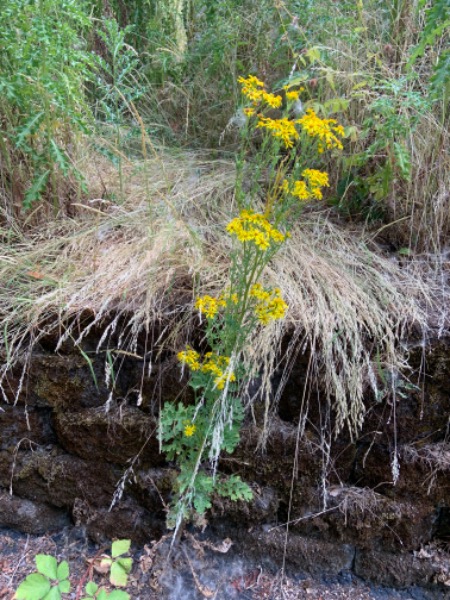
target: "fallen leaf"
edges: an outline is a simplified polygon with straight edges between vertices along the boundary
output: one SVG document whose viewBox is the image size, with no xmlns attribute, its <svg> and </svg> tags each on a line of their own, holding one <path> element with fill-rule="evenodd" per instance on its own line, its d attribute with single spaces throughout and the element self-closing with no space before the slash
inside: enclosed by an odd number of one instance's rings
<svg viewBox="0 0 450 600">
<path fill-rule="evenodd" d="M 101 574 L 105 574 L 109 573 L 112 561 L 111 558 L 106 555 L 100 557 L 93 560 L 87 560 L 92 566 L 97 573 Z"/>
</svg>

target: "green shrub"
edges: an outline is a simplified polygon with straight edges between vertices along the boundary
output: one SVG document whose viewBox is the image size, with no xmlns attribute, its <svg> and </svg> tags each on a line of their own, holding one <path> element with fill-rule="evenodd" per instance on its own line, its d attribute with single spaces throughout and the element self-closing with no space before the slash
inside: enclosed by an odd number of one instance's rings
<svg viewBox="0 0 450 600">
<path fill-rule="evenodd" d="M 146 27 L 145 40 L 140 40 L 139 48 L 141 52 L 144 73 L 151 87 L 151 98 L 146 97 L 138 107 L 151 123 L 165 123 L 165 133 L 170 130 L 173 140 L 192 146 L 216 147 L 239 99 L 239 90 L 236 84 L 237 77 L 248 72 L 264 73 L 271 83 L 282 73 L 288 72 L 292 64 L 292 50 L 283 39 L 284 30 L 281 23 L 279 10 L 273 0 L 263 0 L 257 3 L 248 1 L 222 0 L 215 2 L 196 0 L 184 4 L 183 15 L 187 46 L 180 52 L 176 35 L 167 24 L 167 17 L 163 8 L 169 4 L 168 0 L 148 2 L 146 9 Z M 132 41 L 134 33 L 130 32 L 127 41 Z M 136 7 L 137 1 L 129 4 Z"/>
<path fill-rule="evenodd" d="M 127 139 L 136 137 L 136 133 L 140 138 L 140 131 L 138 127 L 128 128 L 128 134 L 124 126 L 130 122 L 134 107 L 134 103 L 143 96 L 146 90 L 139 72 L 140 62 L 136 50 L 125 41 L 129 33 L 135 28 L 131 25 L 121 28 L 116 19 L 104 19 L 96 34 L 103 44 L 103 55 L 95 54 L 96 71 L 95 76 L 95 85 L 91 89 L 90 100 L 93 106 L 97 128 L 108 141 L 107 145 L 109 149 L 105 149 L 105 145 L 95 143 L 94 147 L 113 161 L 118 168 L 120 183 L 120 199 L 123 200 L 123 180 L 122 159 Z"/>
<path fill-rule="evenodd" d="M 29 209 L 34 202 L 42 198 L 52 199 L 55 209 L 59 207 L 58 192 L 63 180 L 71 174 L 80 179 L 73 161 L 74 146 L 78 135 L 88 131 L 92 114 L 84 99 L 84 82 L 91 77 L 93 61 L 86 49 L 83 34 L 90 29 L 90 21 L 81 3 L 70 0 L 4 0 L 0 7 L 0 117 L 2 121 L 3 137 L 0 144 L 0 151 L 2 186 L 9 204 L 8 211 L 12 214 L 21 208 Z"/>
<path fill-rule="evenodd" d="M 19 586 L 15 594 L 14 598 L 18 600 L 61 600 L 62 596 L 70 593 L 71 585 L 69 580 L 70 570 L 67 560 L 58 564 L 56 558 L 50 555 L 38 554 L 35 558 L 37 572 L 30 574 Z M 111 552 L 111 557 L 104 555 L 100 557 L 97 570 L 104 575 L 109 574 L 109 581 L 111 585 L 119 587 L 127 586 L 128 575 L 132 566 L 132 558 L 125 556 L 130 550 L 130 540 L 118 540 L 112 543 Z M 109 593 L 103 588 L 99 587 L 94 581 L 90 580 L 85 586 L 85 596 L 80 600 L 130 600 L 129 594 L 120 590 L 114 590 Z"/>
<path fill-rule="evenodd" d="M 450 94 L 450 52 L 449 48 L 450 36 L 450 6 L 447 0 L 435 0 L 426 11 L 425 20 L 425 24 L 418 44 L 414 49 L 410 58 L 410 65 L 414 64 L 418 58 L 424 56 L 428 47 L 434 47 L 434 64 L 433 73 L 431 79 L 431 90 L 435 99 L 443 99 L 444 105 L 448 107 L 448 101 Z M 420 0 L 421 7 L 425 6 L 425 0 Z"/>
</svg>

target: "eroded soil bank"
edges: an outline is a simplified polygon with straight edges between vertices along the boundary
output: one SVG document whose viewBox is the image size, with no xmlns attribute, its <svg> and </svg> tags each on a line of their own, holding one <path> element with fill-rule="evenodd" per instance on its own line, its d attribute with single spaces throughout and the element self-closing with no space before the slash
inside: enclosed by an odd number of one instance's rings
<svg viewBox="0 0 450 600">
<path fill-rule="evenodd" d="M 132 546 L 131 553 L 133 564 L 125 589 L 133 600 L 202 600 L 209 597 L 219 600 L 434 600 L 444 596 L 439 592 L 414 586 L 402 590 L 369 584 L 348 573 L 329 578 L 315 579 L 304 573 L 282 576 L 280 569 L 261 564 L 240 553 L 231 545 L 227 552 L 223 552 L 224 541 L 215 544 L 192 537 L 187 534 L 183 538 L 177 550 L 168 558 L 170 539 L 153 540 L 143 546 Z M 11 600 L 18 584 L 35 569 L 34 557 L 37 553 L 54 555 L 59 561 L 67 560 L 70 566 L 71 596 L 76 597 L 80 581 L 93 580 L 101 587 L 111 589 L 108 580 L 92 566 L 103 551 L 108 553 L 108 546 L 96 544 L 87 539 L 83 528 L 71 526 L 53 534 L 33 536 L 6 529 L 0 529 L 0 600 Z"/>
<path fill-rule="evenodd" d="M 385 381 L 386 394 L 371 401 L 364 427 L 356 441 L 343 434 L 334 440 L 331 415 L 320 392 L 304 395 L 306 355 L 300 355 L 270 423 L 265 447 L 258 450 L 261 430 L 258 402 L 248 420 L 237 453 L 222 460 L 222 471 L 237 473 L 253 487 L 254 499 L 251 505 L 217 500 L 207 517 L 206 534 L 211 541 L 232 538 L 234 551 L 263 567 L 279 568 L 285 559 L 286 572 L 322 578 L 349 576 L 392 587 L 422 586 L 437 598 L 446 597 L 450 584 L 450 444 L 449 439 L 450 391 L 450 341 L 438 340 L 425 350 L 419 345 L 410 349 L 409 361 L 414 369 L 407 379 Z M 165 512 L 175 471 L 159 452 L 156 431 L 157 415 L 163 401 L 189 401 L 189 394 L 173 354 L 162 355 L 149 374 L 145 361 L 126 355 L 115 378 L 113 394 L 105 385 L 105 357 L 94 352 L 99 340 L 94 336 L 84 342 L 83 350 L 89 361 L 68 344 L 55 354 L 51 339 L 35 351 L 24 379 L 19 366 L 9 377 L 0 413 L 0 526 L 36 534 L 59 531 L 74 524 L 86 531 L 90 538 L 102 543 L 109 538 L 130 538 L 143 546 L 165 534 Z M 310 407 L 303 436 L 298 435 L 299 410 L 304 398 Z M 21 389 L 17 403 L 13 395 Z"/>
</svg>

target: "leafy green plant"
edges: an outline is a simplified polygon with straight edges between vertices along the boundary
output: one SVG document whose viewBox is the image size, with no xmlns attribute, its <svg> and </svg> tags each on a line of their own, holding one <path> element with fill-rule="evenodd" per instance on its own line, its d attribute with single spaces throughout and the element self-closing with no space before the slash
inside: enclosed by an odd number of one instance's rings
<svg viewBox="0 0 450 600">
<path fill-rule="evenodd" d="M 114 157 L 119 169 L 120 191 L 123 195 L 123 179 L 122 164 L 124 136 L 122 131 L 128 117 L 132 112 L 130 106 L 140 98 L 145 92 L 145 88 L 139 75 L 138 69 L 140 62 L 136 51 L 126 41 L 127 36 L 133 29 L 132 25 L 121 28 L 115 19 L 105 19 L 96 33 L 104 44 L 104 56 L 96 55 L 97 77 L 96 85 L 93 91 L 94 111 L 99 123 L 103 124 L 106 129 L 111 128 L 114 133 L 114 140 L 113 145 L 115 150 Z"/>
<path fill-rule="evenodd" d="M 18 207 L 28 209 L 41 198 L 51 199 L 55 207 L 59 207 L 58 194 L 70 175 L 80 183 L 82 178 L 74 165 L 74 150 L 79 136 L 89 130 L 92 116 L 84 95 L 84 83 L 92 77 L 93 60 L 85 46 L 84 34 L 89 30 L 91 23 L 82 3 L 65 0 L 41 0 L 37 2 L 29 0 L 6 0 L 0 4 L 0 115 L 2 122 L 2 140 L 0 144 L 1 161 L 6 167 L 2 172 L 3 185 L 7 191 L 11 203 L 10 212 L 14 214 Z"/>
<path fill-rule="evenodd" d="M 188 347 L 177 355 L 180 363 L 190 371 L 190 385 L 196 396 L 195 404 L 190 406 L 166 404 L 160 416 L 159 434 L 162 447 L 168 458 L 177 462 L 179 472 L 174 489 L 175 495 L 168 517 L 168 525 L 178 531 L 184 522 L 195 518 L 211 507 L 213 493 L 235 500 L 251 500 L 253 491 L 235 474 L 228 477 L 216 472 L 221 452 L 233 453 L 239 441 L 239 432 L 245 415 L 240 393 L 244 379 L 251 377 L 252 373 L 243 361 L 243 356 L 256 329 L 284 317 L 288 307 L 279 289 L 263 285 L 264 270 L 290 237 L 288 230 L 301 211 L 303 202 L 323 199 L 322 189 L 330 186 L 327 173 L 317 169 L 325 152 L 342 149 L 343 128 L 333 119 L 321 119 L 309 105 L 300 118 L 291 117 L 294 106 L 298 103 L 305 88 L 294 84 L 284 86 L 282 95 L 268 92 L 263 82 L 253 76 L 239 79 L 246 104 L 241 109 L 243 119 L 242 150 L 237 162 L 236 198 L 240 213 L 227 224 L 226 229 L 232 240 L 228 286 L 216 297 L 207 295 L 196 298 L 195 307 L 206 320 L 205 337 L 209 351 L 203 352 Z M 271 109 L 282 109 L 282 116 L 278 118 L 269 117 Z M 253 141 L 256 132 L 261 134 L 260 146 L 255 149 Z"/>
<path fill-rule="evenodd" d="M 61 593 L 70 593 L 69 570 L 69 566 L 67 561 L 63 561 L 58 565 L 57 561 L 53 556 L 40 554 L 35 557 L 36 566 L 38 572 L 28 575 L 24 582 L 20 585 L 16 592 L 15 597 L 18 600 L 61 600 Z"/>
<path fill-rule="evenodd" d="M 132 558 L 124 556 L 130 550 L 130 540 L 117 540 L 112 543 L 111 552 L 111 557 L 102 557 L 100 564 L 100 568 L 108 570 L 110 574 L 109 577 L 111 584 L 120 587 L 126 586 L 128 575 L 131 570 L 132 564 Z"/>
<path fill-rule="evenodd" d="M 35 558 L 37 573 L 30 574 L 19 586 L 15 594 L 14 598 L 18 600 L 62 600 L 62 594 L 70 593 L 71 585 L 69 579 L 70 570 L 67 561 L 63 561 L 58 565 L 56 558 L 50 555 L 39 554 Z M 117 540 L 112 543 L 111 557 L 102 554 L 97 570 L 104 575 L 108 574 L 111 585 L 122 587 L 126 586 L 129 573 L 132 567 L 132 558 L 125 556 L 130 548 L 130 540 Z M 90 580 L 85 586 L 85 595 L 81 600 L 130 600 L 129 594 L 121 590 L 115 590 L 108 592 L 103 588 L 99 587 L 94 581 Z M 92 579 L 92 565 L 88 570 Z"/>
<path fill-rule="evenodd" d="M 361 131 L 357 139 L 365 146 L 360 151 L 356 151 L 344 159 L 345 174 L 341 183 L 346 189 L 346 205 L 350 206 L 351 202 L 356 202 L 355 207 L 367 210 L 371 204 L 370 199 L 374 201 L 370 209 L 373 216 L 380 216 L 383 205 L 382 201 L 386 200 L 400 182 L 410 182 L 412 175 L 411 138 L 422 117 L 430 107 L 428 99 L 420 92 L 412 88 L 410 79 L 405 77 L 395 80 L 387 80 L 377 84 L 367 85 L 366 89 L 356 88 L 352 99 L 373 97 L 366 107 L 366 117 L 361 125 Z"/>
<path fill-rule="evenodd" d="M 98 70 L 97 75 L 97 86 L 94 92 L 94 99 L 97 103 L 95 112 L 98 119 L 112 125 L 117 125 L 123 122 L 126 115 L 131 114 L 129 103 L 135 101 L 143 95 L 145 89 L 139 81 L 138 68 L 140 64 L 137 52 L 126 41 L 127 36 L 133 29 L 132 24 L 121 29 L 116 19 L 108 19 L 102 21 L 102 27 L 98 29 L 97 34 L 104 44 L 104 57 L 98 54 L 96 58 Z"/>
<path fill-rule="evenodd" d="M 434 47 L 439 39 L 443 40 L 443 48 L 438 54 L 433 70 L 433 74 L 431 78 L 431 90 L 434 98 L 443 98 L 444 104 L 448 101 L 450 90 L 450 52 L 449 48 L 450 26 L 450 6 L 447 0 L 434 0 L 426 10 L 425 21 L 425 25 L 421 34 L 419 42 L 413 50 L 409 60 L 409 65 L 412 66 L 417 60 L 417 59 L 425 54 L 427 47 Z M 426 5 L 425 0 L 421 0 L 420 4 L 423 9 Z"/>
</svg>

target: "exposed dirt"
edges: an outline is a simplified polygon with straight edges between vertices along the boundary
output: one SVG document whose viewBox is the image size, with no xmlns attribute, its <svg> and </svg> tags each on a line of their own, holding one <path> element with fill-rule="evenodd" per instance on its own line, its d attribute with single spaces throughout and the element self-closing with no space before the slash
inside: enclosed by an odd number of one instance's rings
<svg viewBox="0 0 450 600">
<path fill-rule="evenodd" d="M 133 567 L 126 589 L 133 600 L 202 600 L 209 597 L 218 600 L 330 600 L 334 599 L 363 600 L 432 600 L 450 598 L 450 591 L 438 594 L 415 587 L 403 590 L 396 590 L 380 587 L 371 587 L 348 574 L 326 581 L 300 575 L 283 577 L 281 573 L 254 563 L 234 550 L 228 539 L 216 544 L 187 535 L 169 557 L 170 539 L 151 542 L 143 547 L 132 547 Z M 98 546 L 88 541 L 82 528 L 68 527 L 56 534 L 40 536 L 23 535 L 8 529 L 0 529 L 0 599 L 12 600 L 16 588 L 26 576 L 35 570 L 34 558 L 37 553 L 50 554 L 61 560 L 67 560 L 70 565 L 71 594 L 67 596 L 74 600 L 81 598 L 80 581 L 86 583 L 92 573 L 93 579 L 101 586 L 111 589 L 104 575 L 100 575 L 92 566 L 93 560 L 103 552 L 108 552 L 108 546 Z"/>
</svg>

